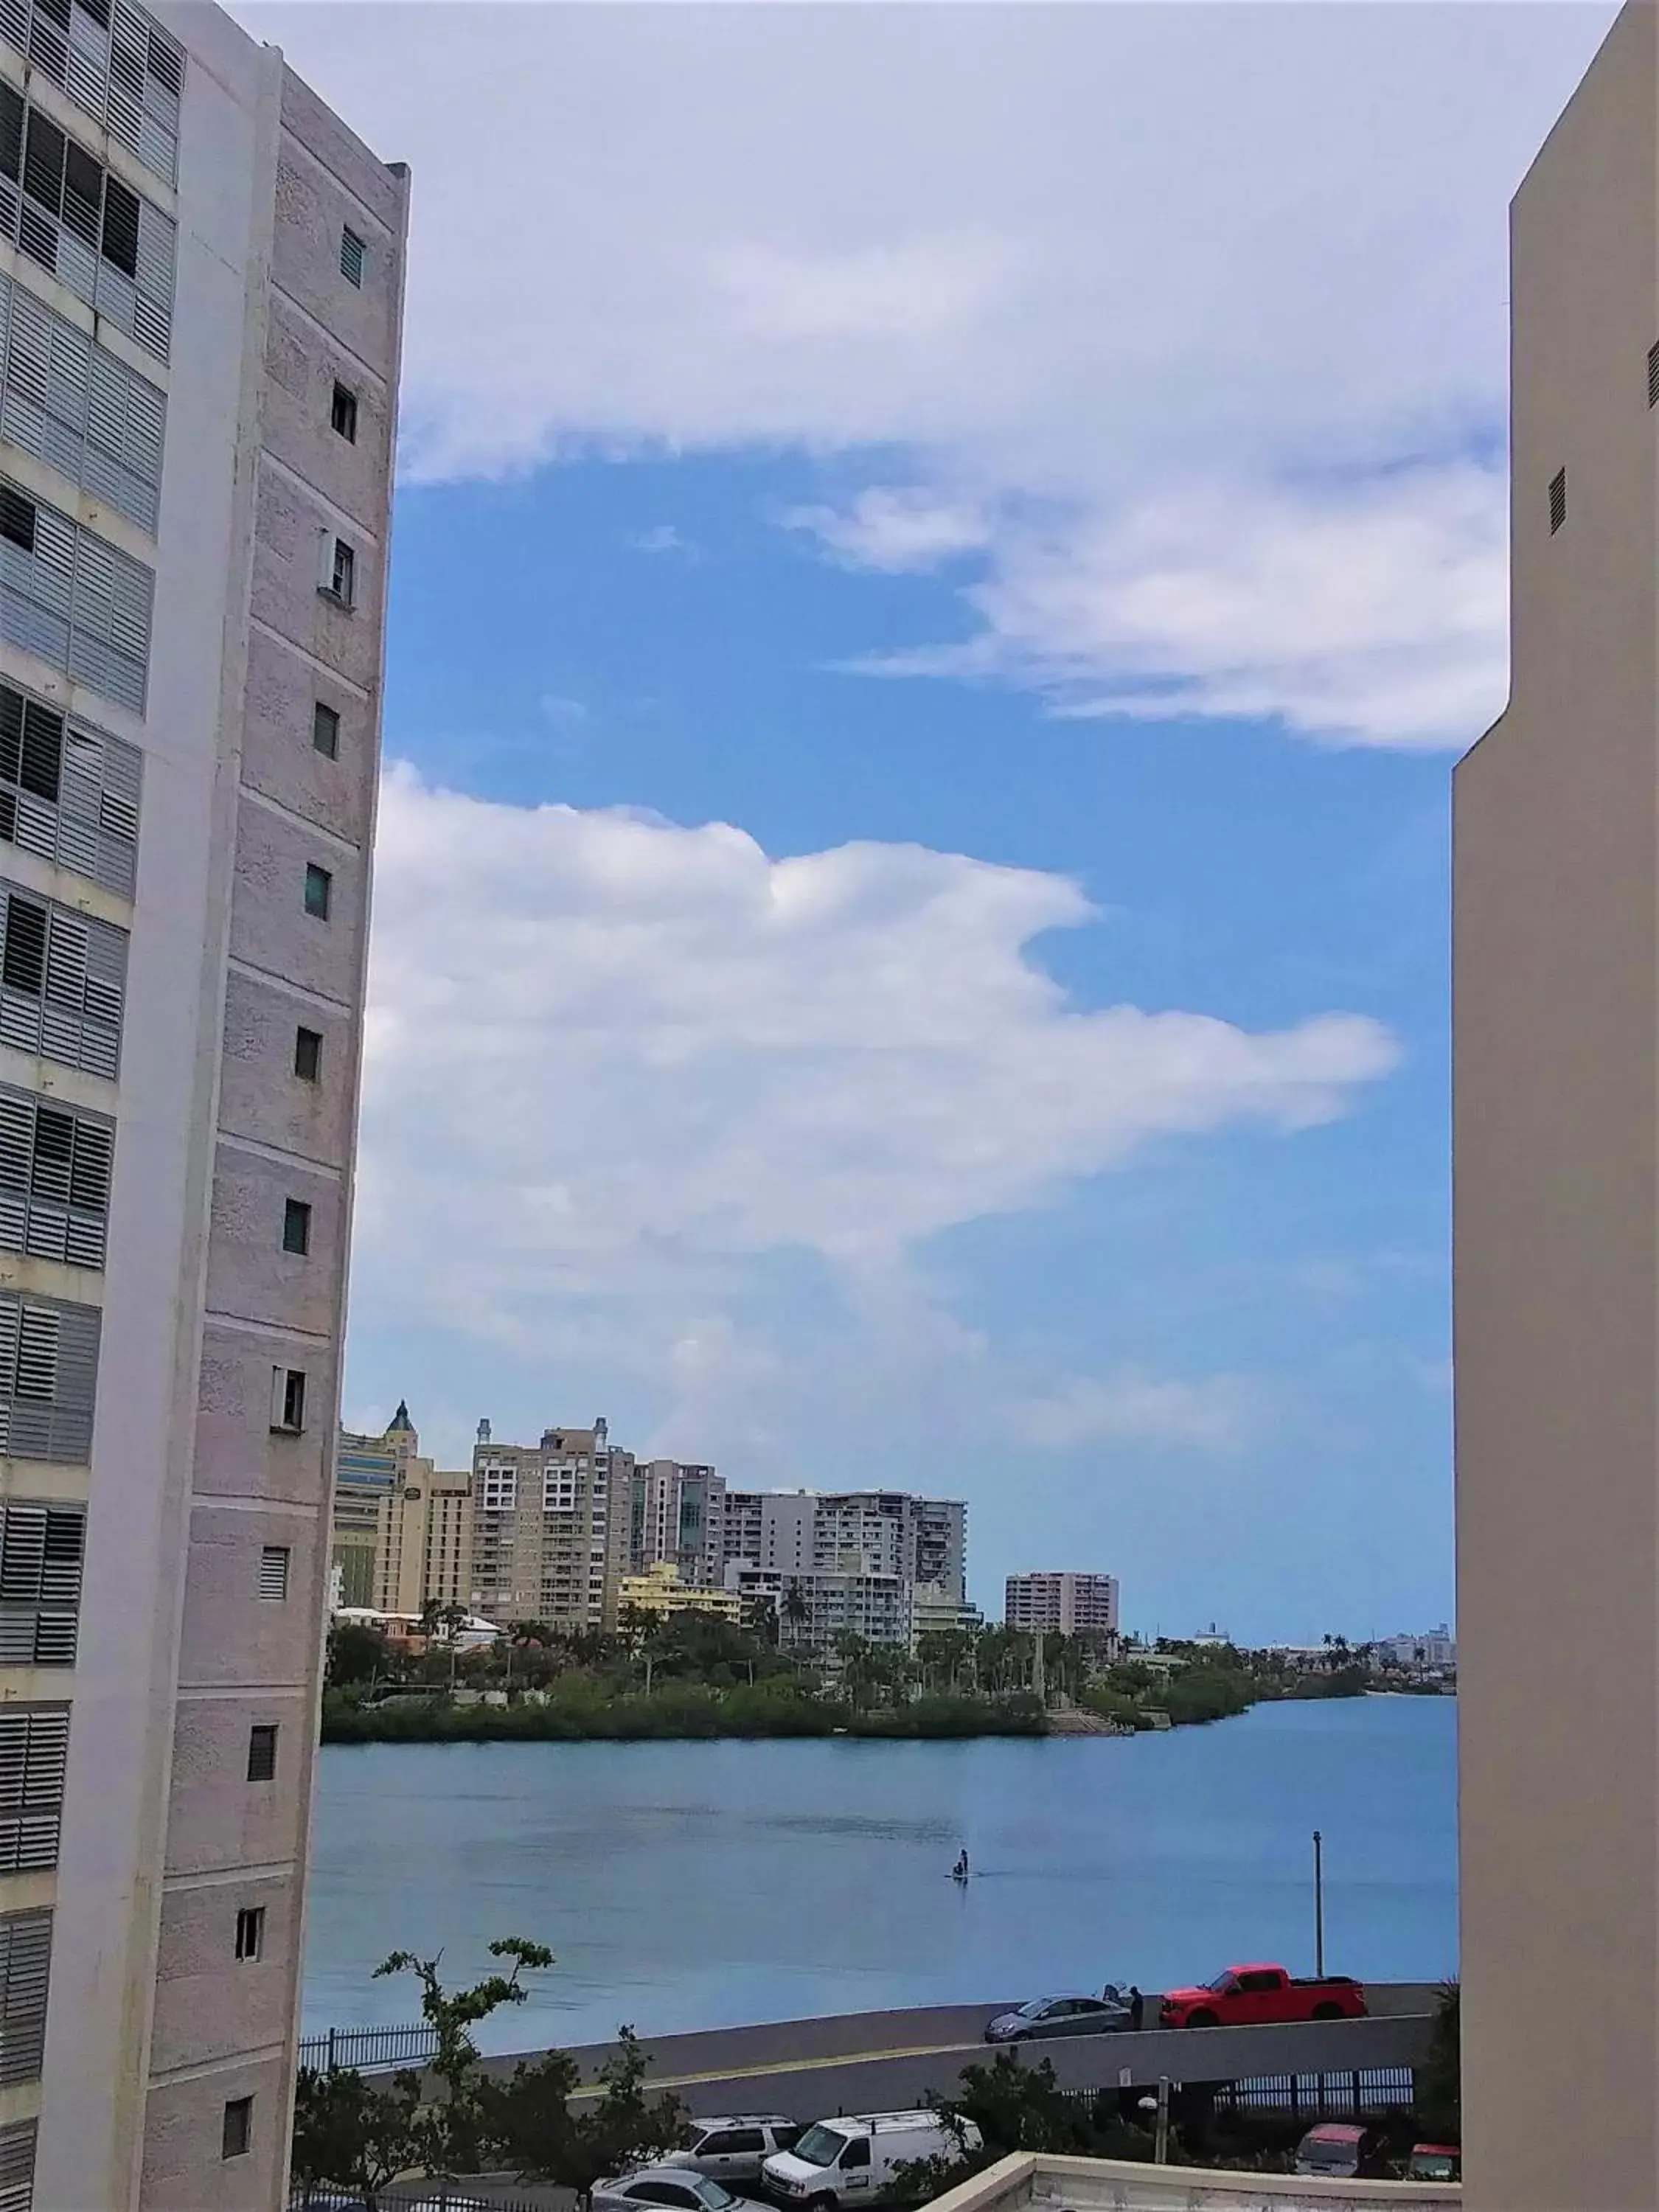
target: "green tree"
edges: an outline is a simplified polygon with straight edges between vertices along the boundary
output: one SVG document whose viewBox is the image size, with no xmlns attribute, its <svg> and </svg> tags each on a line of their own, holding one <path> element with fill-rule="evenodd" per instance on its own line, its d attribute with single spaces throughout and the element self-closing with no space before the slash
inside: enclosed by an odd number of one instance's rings
<svg viewBox="0 0 1659 2212">
<path fill-rule="evenodd" d="M 1415 2104 L 1418 2123 L 1434 2139 L 1455 2144 L 1462 2142 L 1461 2093 L 1461 1984 L 1455 1981 L 1443 1984 L 1438 1992 L 1429 2050 L 1425 2063 L 1415 2070 Z"/>
<path fill-rule="evenodd" d="M 487 1975 L 469 1988 L 447 1991 L 438 1977 L 441 1954 L 425 1960 L 407 1951 L 393 1952 L 374 1971 L 375 1978 L 412 1972 L 421 1986 L 421 2014 L 434 2033 L 436 2048 L 427 2066 L 444 2087 L 444 2097 L 428 2109 L 423 2124 L 428 2130 L 424 2162 L 437 2172 L 469 2172 L 479 2169 L 485 2137 L 480 2097 L 481 2071 L 472 2028 L 503 2005 L 524 2003 L 528 1996 L 520 1979 L 526 1971 L 550 1968 L 555 1955 L 544 1946 L 518 1936 L 494 1940 L 488 1947 L 492 1957 L 513 1961 L 511 1973 Z"/>
<path fill-rule="evenodd" d="M 618 2030 L 617 2049 L 599 2072 L 598 2096 L 579 2092 L 579 2069 L 568 2053 L 555 2051 L 518 2067 L 506 2081 L 489 2081 L 483 2087 L 483 2106 L 489 2136 L 507 2163 L 526 2180 L 546 2181 L 572 2190 L 586 2209 L 597 2182 L 676 2144 L 686 2126 L 687 2111 L 672 2095 L 647 2097 L 644 2085 L 649 2063 L 630 2026 Z"/>
<path fill-rule="evenodd" d="M 291 2160 L 293 2183 L 307 2203 L 314 2191 L 331 2185 L 358 2194 L 369 2212 L 375 2212 L 380 2192 L 399 2175 L 425 2163 L 429 2132 L 422 2109 L 420 2074 L 413 2069 L 395 2074 L 388 2088 L 368 2083 L 355 2069 L 325 2071 L 301 2067 L 296 2082 Z"/>
<path fill-rule="evenodd" d="M 337 1688 L 373 1682 L 377 1675 L 388 1675 L 396 1671 L 391 1660 L 387 1641 L 378 1630 L 366 1624 L 349 1621 L 332 1625 L 328 1632 L 325 1664 L 325 1681 L 328 1687 Z"/>
</svg>

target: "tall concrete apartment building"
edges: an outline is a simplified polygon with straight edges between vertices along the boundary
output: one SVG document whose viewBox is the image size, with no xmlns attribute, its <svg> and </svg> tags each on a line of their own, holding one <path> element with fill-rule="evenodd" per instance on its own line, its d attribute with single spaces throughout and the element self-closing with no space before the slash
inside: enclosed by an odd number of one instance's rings
<svg viewBox="0 0 1659 2212">
<path fill-rule="evenodd" d="M 407 184 L 217 9 L 119 0 L 0 0 L 0 2202 L 46 2212 L 245 2212 L 279 2203 L 285 2166 L 358 1080 Z"/>
<path fill-rule="evenodd" d="M 616 1626 L 620 1582 L 628 1563 L 634 1464 L 632 1455 L 610 1444 L 606 1423 L 602 1419 L 586 1429 L 548 1429 L 535 1446 L 496 1443 L 488 1421 L 480 1423 L 472 1468 L 472 1605 L 483 1616 L 501 1625 L 534 1620 L 562 1630 L 611 1630 Z"/>
<path fill-rule="evenodd" d="M 427 1604 L 469 1606 L 473 1579 L 471 1478 L 467 1472 L 443 1472 L 419 1453 L 419 1439 L 405 1404 L 401 1401 L 386 1431 L 378 1437 L 342 1432 L 337 1451 L 331 1527 L 332 1599 L 339 1606 L 417 1616 Z"/>
<path fill-rule="evenodd" d="M 1455 836 L 1455 1310 L 1465 2201 L 1474 2212 L 1650 2212 L 1659 2202 L 1659 65 L 1653 5 L 1627 5 L 1516 195 L 1512 213 L 1512 681 L 1508 711 L 1457 771 Z M 1540 1606 L 1565 1603 L 1596 1624 L 1589 1638 L 1540 1635 Z"/>
<path fill-rule="evenodd" d="M 731 1564 L 797 1574 L 806 1572 L 887 1575 L 934 1589 L 941 1601 L 961 1606 L 966 1596 L 966 1506 L 962 1501 L 931 1499 L 904 1492 L 726 1492 L 720 1547 L 720 1577 Z"/>
<path fill-rule="evenodd" d="M 1027 1632 L 1115 1636 L 1118 1632 L 1119 1587 L 1116 1578 L 1107 1574 L 1060 1571 L 1015 1574 L 1006 1578 L 1004 1625 Z"/>
<path fill-rule="evenodd" d="M 726 1486 L 724 1480 L 711 1466 L 659 1459 L 635 1462 L 629 1481 L 629 1571 L 637 1577 L 659 1565 L 673 1565 L 683 1583 L 708 1587 L 719 1585 L 723 1560 Z"/>
</svg>

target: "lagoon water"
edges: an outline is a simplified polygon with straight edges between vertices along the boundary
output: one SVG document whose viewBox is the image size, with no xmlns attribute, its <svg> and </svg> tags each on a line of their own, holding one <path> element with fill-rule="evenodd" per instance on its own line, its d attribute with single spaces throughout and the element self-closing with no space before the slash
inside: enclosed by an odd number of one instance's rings
<svg viewBox="0 0 1659 2212">
<path fill-rule="evenodd" d="M 548 1942 L 559 1961 L 524 2008 L 495 2019 L 481 2039 L 492 2050 L 603 2039 L 625 2021 L 647 2034 L 890 2006 L 997 1999 L 1131 1979 L 1152 1990 L 1253 1956 L 1312 1970 L 1311 1831 L 1325 1836 L 1327 1963 L 1365 1978 L 1437 1978 L 1456 1970 L 1455 1700 L 1376 1698 L 1265 1705 L 1229 1723 L 1129 1739 L 987 1740 L 964 1743 L 769 1742 L 331 1747 L 322 1751 L 307 1952 L 305 2031 L 416 2019 L 412 1983 L 370 1978 L 389 1950 L 444 1951 L 447 1977 L 472 1978 L 491 1936 L 517 1933 Z M 945 1877 L 964 1844 L 975 1877 L 964 1892 Z"/>
</svg>

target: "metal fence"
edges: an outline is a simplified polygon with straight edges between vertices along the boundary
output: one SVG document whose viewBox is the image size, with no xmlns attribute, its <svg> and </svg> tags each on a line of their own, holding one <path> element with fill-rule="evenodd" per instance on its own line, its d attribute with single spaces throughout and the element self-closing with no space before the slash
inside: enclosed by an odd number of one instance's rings
<svg viewBox="0 0 1659 2212">
<path fill-rule="evenodd" d="M 426 2024 L 353 2029 L 331 2028 L 324 2034 L 301 2039 L 299 2046 L 299 2064 L 325 2072 L 345 2069 L 368 2069 L 425 2063 L 436 2054 L 436 2033 Z"/>
<path fill-rule="evenodd" d="M 432 2181 L 395 2185 L 379 2192 L 378 2202 L 383 2212 L 547 2212 L 551 2198 L 481 2197 L 468 2193 L 465 2185 Z M 291 2193 L 287 2212 L 362 2212 L 362 2198 L 332 2186 L 320 2186 L 313 2191 Z"/>
<path fill-rule="evenodd" d="M 1409 2066 L 1346 2072 L 1251 2078 L 1216 2085 L 1214 2111 L 1275 2112 L 1314 2118 L 1358 2118 L 1361 2114 L 1411 2108 L 1414 2100 L 1414 2073 Z"/>
</svg>

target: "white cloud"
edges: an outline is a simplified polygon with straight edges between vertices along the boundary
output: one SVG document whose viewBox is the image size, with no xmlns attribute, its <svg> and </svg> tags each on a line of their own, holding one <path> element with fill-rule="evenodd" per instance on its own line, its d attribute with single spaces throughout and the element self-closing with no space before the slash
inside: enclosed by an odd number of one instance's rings
<svg viewBox="0 0 1659 2212">
<path fill-rule="evenodd" d="M 869 486 L 843 511 L 817 504 L 788 509 L 783 519 L 787 527 L 811 533 L 830 554 L 848 565 L 894 573 L 924 571 L 962 553 L 983 550 L 992 540 L 992 528 L 984 512 L 969 503 L 946 501 L 922 487 Z"/>
<path fill-rule="evenodd" d="M 1036 934 L 1095 919 L 1067 879 L 915 847 L 864 843 L 776 861 L 728 825 L 681 829 L 631 814 L 492 804 L 428 787 L 402 768 L 387 778 L 381 812 L 356 1261 L 380 1310 L 434 1316 L 523 1350 L 547 1344 L 550 1328 L 635 1336 L 644 1361 L 690 1389 L 750 1355 L 731 1338 L 730 1316 L 763 1280 L 755 1268 L 794 1254 L 838 1279 L 874 1337 L 903 1324 L 908 1381 L 927 1358 L 958 1368 L 984 1351 L 909 1281 L 917 1250 L 953 1224 L 1046 1204 L 1077 1180 L 1121 1166 L 1151 1143 L 1246 1124 L 1283 1133 L 1334 1119 L 1395 1064 L 1395 1043 L 1375 1021 L 1339 1012 L 1260 1033 L 1195 1012 L 1080 1007 L 1028 955 Z"/>
<path fill-rule="evenodd" d="M 1041 529 L 1017 523 L 996 536 L 994 574 L 966 592 L 981 623 L 968 643 L 893 653 L 860 664 L 873 673 L 991 677 L 1033 684 L 1072 716 L 1276 715 L 1305 733 L 1374 745 L 1455 746 L 1492 721 L 1503 704 L 1507 672 L 1504 484 L 1498 472 L 1468 464 L 1394 473 L 1359 486 L 1231 493 L 1148 504 L 1120 518 L 1081 512 Z M 847 516 L 816 522 L 818 534 L 842 556 L 886 568 L 878 517 L 865 540 L 869 495 Z M 912 509 L 895 494 L 887 497 L 900 516 Z"/>
<path fill-rule="evenodd" d="M 890 489 L 823 526 L 839 556 L 916 565 L 924 513 L 989 518 L 979 652 L 1006 680 L 1096 684 L 1113 711 L 1279 714 L 1293 728 L 1382 743 L 1454 743 L 1475 734 L 1500 684 L 1488 525 L 1464 511 L 1472 471 L 1450 460 L 1500 423 L 1505 368 L 1505 203 L 1613 13 L 1598 1 L 1573 6 L 947 9 L 250 6 L 242 11 L 416 179 L 404 405 L 410 466 L 428 477 L 506 471 L 578 449 L 615 454 L 772 444 L 858 457 Z M 1413 544 L 1468 604 L 1451 619 L 1405 574 Z M 1316 577 L 1311 637 L 1297 640 L 1288 583 Z M 488 132 L 456 136 L 457 91 L 489 113 Z M 1023 518 L 1036 506 L 1060 520 L 1035 536 Z M 1237 635 L 1261 622 L 1270 650 Z"/>
<path fill-rule="evenodd" d="M 1031 1400 L 1021 1409 L 1020 1432 L 1031 1443 L 1064 1451 L 1091 1444 L 1124 1443 L 1224 1450 L 1238 1446 L 1261 1422 L 1264 1411 L 1261 1388 L 1245 1378 L 1224 1376 L 1195 1379 L 1158 1376 L 1129 1367 L 1102 1377 L 1075 1377 L 1048 1395 Z"/>
<path fill-rule="evenodd" d="M 687 558 L 696 558 L 699 549 L 672 524 L 660 524 L 630 534 L 627 541 L 633 550 L 653 555 L 677 554 Z"/>
</svg>

